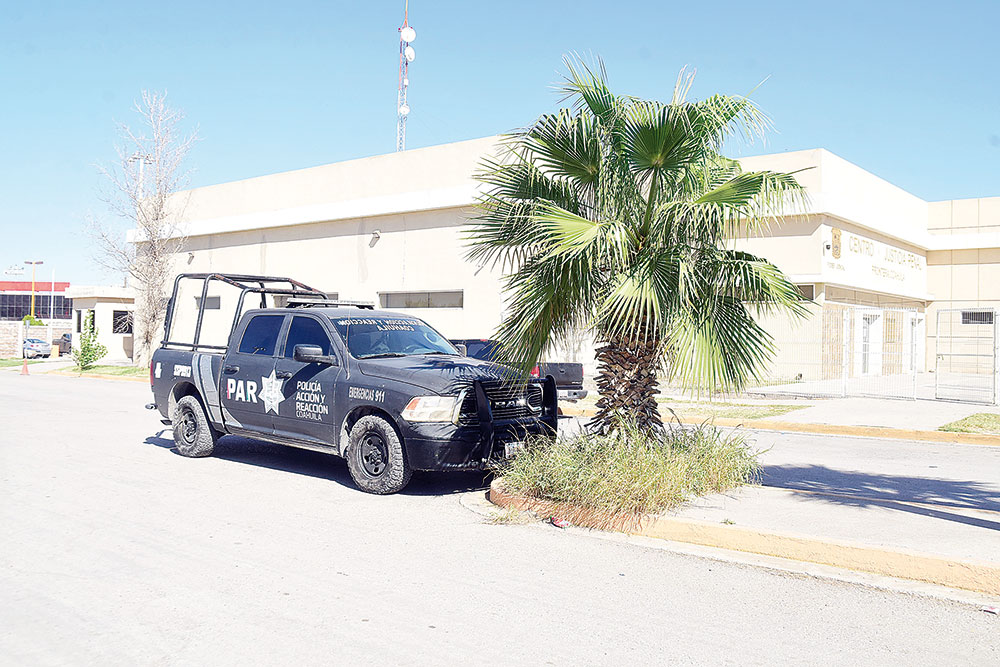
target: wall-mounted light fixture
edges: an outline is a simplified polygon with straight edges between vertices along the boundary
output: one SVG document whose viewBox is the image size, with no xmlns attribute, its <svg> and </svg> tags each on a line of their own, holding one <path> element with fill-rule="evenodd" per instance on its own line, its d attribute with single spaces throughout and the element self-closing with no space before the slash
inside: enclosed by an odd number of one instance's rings
<svg viewBox="0 0 1000 667">
<path fill-rule="evenodd" d="M 371 238 L 369 244 L 370 248 L 375 246 L 381 237 L 381 234 L 379 230 L 374 230 Z"/>
</svg>

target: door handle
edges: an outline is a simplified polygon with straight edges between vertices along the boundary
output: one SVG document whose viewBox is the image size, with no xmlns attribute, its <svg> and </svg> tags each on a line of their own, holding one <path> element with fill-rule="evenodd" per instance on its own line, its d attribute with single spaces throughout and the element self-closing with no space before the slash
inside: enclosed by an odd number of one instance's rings
<svg viewBox="0 0 1000 667">
<path fill-rule="evenodd" d="M 240 371 L 239 366 L 231 365 L 227 365 L 223 367 L 223 373 L 228 374 L 234 374 Z"/>
<path fill-rule="evenodd" d="M 287 371 L 277 370 L 275 373 L 276 378 L 283 379 L 290 379 L 294 373 Z"/>
</svg>

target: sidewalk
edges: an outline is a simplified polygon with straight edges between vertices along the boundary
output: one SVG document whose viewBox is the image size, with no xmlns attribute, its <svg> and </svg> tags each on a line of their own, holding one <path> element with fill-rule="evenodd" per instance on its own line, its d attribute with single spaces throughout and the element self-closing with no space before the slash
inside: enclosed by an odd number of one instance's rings
<svg viewBox="0 0 1000 667">
<path fill-rule="evenodd" d="M 949 560 L 988 563 L 996 568 L 997 576 L 992 593 L 1000 595 L 1000 448 L 946 443 L 925 443 L 781 433 L 757 434 L 754 445 L 767 450 L 759 456 L 763 469 L 760 486 L 696 499 L 666 516 L 770 533 L 804 536 L 811 541 L 858 544 L 867 549 L 917 554 Z"/>
<path fill-rule="evenodd" d="M 718 494 L 697 499 L 667 516 L 741 527 L 763 531 L 789 533 L 826 541 L 853 542 L 880 549 L 908 551 L 954 559 L 992 562 L 1000 571 L 1000 488 L 991 495 L 983 489 L 983 497 L 976 508 L 960 500 L 945 500 L 941 502 L 917 502 L 905 500 L 878 499 L 865 493 L 823 493 L 763 486 L 743 489 L 730 494 Z M 964 488 L 977 488 L 977 483 L 955 484 Z"/>
<path fill-rule="evenodd" d="M 761 450 L 761 485 L 695 499 L 675 510 L 648 519 L 626 531 L 636 535 L 814 563 L 964 589 L 1000 597 L 1000 448 L 944 442 L 933 443 L 903 440 L 755 430 L 750 436 L 753 448 Z M 527 507 L 543 515 L 553 508 L 542 506 Z M 505 504 L 501 489 L 494 502 Z"/>
<path fill-rule="evenodd" d="M 794 425 L 788 430 L 807 431 L 804 427 L 812 424 L 824 426 L 845 427 L 844 434 L 865 435 L 864 429 L 894 429 L 913 432 L 917 431 L 936 432 L 940 427 L 973 414 L 984 413 L 1000 414 L 1000 406 L 974 404 L 935 400 L 902 400 L 858 397 L 817 399 L 774 399 L 742 397 L 713 400 L 720 405 L 732 404 L 765 406 L 772 405 L 804 406 L 799 409 L 775 416 L 758 419 L 747 418 L 737 419 L 720 417 L 713 420 L 718 426 L 741 426 L 752 428 L 781 429 L 783 425 Z M 697 409 L 685 405 L 683 401 L 691 401 L 691 397 L 677 397 L 679 403 L 674 406 L 682 420 L 698 424 L 706 419 L 698 414 Z M 567 403 L 560 406 L 565 415 L 580 417 L 590 417 L 597 413 L 595 409 Z M 893 437 L 873 430 L 871 437 Z M 816 432 L 829 433 L 831 428 L 821 428 Z M 671 401 L 662 402 L 663 408 L 671 407 Z M 1000 445 L 1000 436 L 978 436 L 996 439 Z M 897 437 L 908 438 L 913 435 L 900 433 Z M 957 434 L 956 441 L 962 440 L 962 434 Z M 712 403 L 702 401 L 703 406 Z"/>
<path fill-rule="evenodd" d="M 790 412 L 770 420 L 775 421 L 804 424 L 809 423 L 851 426 L 867 426 L 914 430 L 936 430 L 944 425 L 976 413 L 1000 413 L 1000 406 L 981 405 L 934 400 L 899 400 L 849 397 L 811 401 L 810 407 Z"/>
</svg>

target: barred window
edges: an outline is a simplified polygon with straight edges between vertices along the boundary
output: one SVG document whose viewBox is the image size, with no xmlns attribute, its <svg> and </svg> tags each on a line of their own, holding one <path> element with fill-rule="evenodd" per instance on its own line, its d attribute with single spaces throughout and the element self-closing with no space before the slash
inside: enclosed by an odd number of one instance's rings
<svg viewBox="0 0 1000 667">
<path fill-rule="evenodd" d="M 113 323 L 112 328 L 114 334 L 133 334 L 133 321 L 131 311 L 115 310 L 113 312 Z"/>
<path fill-rule="evenodd" d="M 973 310 L 969 310 L 967 311 L 962 311 L 962 324 L 994 325 L 994 312 L 986 310 L 981 311 Z"/>
<path fill-rule="evenodd" d="M 382 308 L 462 308 L 464 304 L 464 293 L 461 289 L 454 291 L 431 291 L 409 292 L 379 292 L 380 303 Z"/>
</svg>

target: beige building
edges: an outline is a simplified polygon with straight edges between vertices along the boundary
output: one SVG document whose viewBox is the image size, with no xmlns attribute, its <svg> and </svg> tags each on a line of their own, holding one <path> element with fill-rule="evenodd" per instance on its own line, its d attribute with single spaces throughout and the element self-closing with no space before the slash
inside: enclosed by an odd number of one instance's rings
<svg viewBox="0 0 1000 667">
<path fill-rule="evenodd" d="M 172 201 L 188 238 L 175 266 L 178 272 L 224 272 L 289 276 L 343 299 L 358 299 L 421 316 L 451 338 L 489 337 L 503 316 L 502 276 L 490 267 L 476 266 L 465 259 L 463 235 L 478 189 L 474 175 L 481 160 L 495 149 L 497 137 L 486 138 L 378 156 L 189 190 Z M 978 314 L 977 308 L 1000 306 L 1000 197 L 928 203 L 827 151 L 818 149 L 745 158 L 741 162 L 746 170 L 794 171 L 808 190 L 808 205 L 802 210 L 791 210 L 767 232 L 735 243 L 774 262 L 797 282 L 814 316 L 803 322 L 767 322 L 778 344 L 778 360 L 770 372 L 777 381 L 835 380 L 933 371 L 937 363 L 937 310 L 956 309 L 958 321 L 969 326 L 993 326 L 992 315 Z M 206 335 L 223 342 L 232 321 L 225 317 L 225 290 L 207 302 L 220 316 L 206 315 Z M 578 342 L 576 350 L 561 349 L 558 354 L 593 361 L 587 344 Z M 193 331 L 192 321 L 179 325 L 180 331 Z"/>
<path fill-rule="evenodd" d="M 72 299 L 72 335 L 74 347 L 79 348 L 79 336 L 87 316 L 92 314 L 97 332 L 97 340 L 107 348 L 107 355 L 100 362 L 120 362 L 132 360 L 133 354 L 133 327 L 132 312 L 134 308 L 134 297 L 131 290 L 123 287 L 105 286 L 71 286 L 66 291 L 66 296 Z"/>
</svg>

